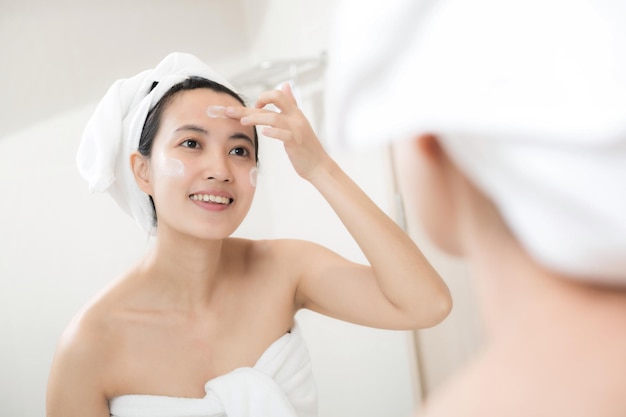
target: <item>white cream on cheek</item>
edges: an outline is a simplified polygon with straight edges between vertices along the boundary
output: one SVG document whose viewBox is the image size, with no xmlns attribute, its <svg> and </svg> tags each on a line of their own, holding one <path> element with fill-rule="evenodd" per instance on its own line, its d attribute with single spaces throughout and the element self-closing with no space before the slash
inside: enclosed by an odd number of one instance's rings
<svg viewBox="0 0 626 417">
<path fill-rule="evenodd" d="M 155 159 L 155 172 L 157 175 L 171 177 L 183 177 L 185 174 L 185 167 L 182 161 L 170 157 L 166 157 L 163 153 L 159 153 Z"/>
<path fill-rule="evenodd" d="M 249 175 L 250 182 L 252 186 L 256 188 L 257 184 L 258 169 L 256 167 L 252 167 L 254 168 L 251 168 Z"/>
</svg>

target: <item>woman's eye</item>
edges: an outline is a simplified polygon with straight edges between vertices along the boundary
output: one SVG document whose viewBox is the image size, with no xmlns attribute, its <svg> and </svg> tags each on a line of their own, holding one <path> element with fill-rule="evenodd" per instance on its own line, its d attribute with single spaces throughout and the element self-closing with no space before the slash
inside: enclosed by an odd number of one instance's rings
<svg viewBox="0 0 626 417">
<path fill-rule="evenodd" d="M 239 147 L 232 149 L 230 152 L 231 155 L 243 156 L 247 156 L 249 155 L 249 151 L 246 148 L 242 147 Z"/>
<path fill-rule="evenodd" d="M 185 140 L 180 144 L 184 147 L 195 149 L 199 147 L 199 145 L 198 141 L 192 139 L 188 139 L 186 140 Z"/>
</svg>

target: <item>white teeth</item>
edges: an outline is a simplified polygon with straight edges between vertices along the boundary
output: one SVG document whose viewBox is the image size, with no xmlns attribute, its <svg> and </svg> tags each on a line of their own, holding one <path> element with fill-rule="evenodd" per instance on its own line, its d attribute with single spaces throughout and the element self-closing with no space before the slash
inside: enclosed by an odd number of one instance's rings
<svg viewBox="0 0 626 417">
<path fill-rule="evenodd" d="M 217 203 L 222 204 L 229 204 L 231 201 L 231 199 L 226 197 L 204 194 L 193 194 L 190 198 L 195 201 L 201 201 Z"/>
</svg>

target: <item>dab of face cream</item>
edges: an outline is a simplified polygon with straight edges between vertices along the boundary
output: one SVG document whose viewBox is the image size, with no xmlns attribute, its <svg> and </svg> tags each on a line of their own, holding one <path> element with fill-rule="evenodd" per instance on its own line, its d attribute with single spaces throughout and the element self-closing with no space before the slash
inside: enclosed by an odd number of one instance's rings
<svg viewBox="0 0 626 417">
<path fill-rule="evenodd" d="M 254 167 L 250 170 L 249 176 L 250 182 L 253 188 L 257 186 L 257 184 L 258 169 L 255 167 Z"/>
<path fill-rule="evenodd" d="M 217 106 L 208 106 L 206 113 L 209 117 L 214 118 L 228 118 L 226 115 L 226 108 L 227 107 L 215 105 Z"/>
<path fill-rule="evenodd" d="M 184 168 L 184 164 L 180 160 L 172 158 L 167 158 L 162 155 L 158 161 L 158 169 L 161 174 L 165 176 L 174 177 L 180 177 L 184 176 L 185 169 Z"/>
</svg>

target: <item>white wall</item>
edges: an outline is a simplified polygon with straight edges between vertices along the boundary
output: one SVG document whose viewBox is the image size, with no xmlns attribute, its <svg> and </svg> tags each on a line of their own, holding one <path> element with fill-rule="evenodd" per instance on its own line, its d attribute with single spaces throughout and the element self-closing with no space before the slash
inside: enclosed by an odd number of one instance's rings
<svg viewBox="0 0 626 417">
<path fill-rule="evenodd" d="M 99 99 L 115 79 L 129 76 L 154 65 L 168 53 L 176 51 L 192 53 L 225 71 L 236 70 L 249 63 L 249 35 L 241 2 L 237 0 L 187 0 L 165 1 L 143 0 L 54 0 L 0 1 L 0 114 L 0 137 L 40 120 Z"/>
<path fill-rule="evenodd" d="M 2 336 L 0 347 L 0 415 L 44 416 L 44 400 L 47 375 L 56 341 L 65 325 L 81 305 L 140 255 L 146 244 L 146 239 L 133 222 L 119 211 L 107 195 L 89 195 L 75 168 L 74 155 L 82 129 L 91 109 L 72 112 L 44 122 L 0 140 L 0 235 L 0 325 Z"/>
</svg>

